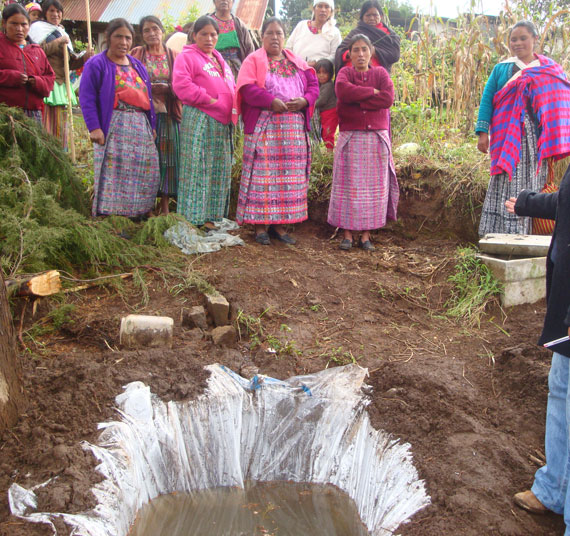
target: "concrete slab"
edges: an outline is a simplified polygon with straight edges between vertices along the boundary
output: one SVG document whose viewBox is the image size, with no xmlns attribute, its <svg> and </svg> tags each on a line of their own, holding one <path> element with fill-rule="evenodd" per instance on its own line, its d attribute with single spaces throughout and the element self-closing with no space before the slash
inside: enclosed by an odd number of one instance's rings
<svg viewBox="0 0 570 536">
<path fill-rule="evenodd" d="M 538 278 L 522 281 L 514 281 L 506 283 L 504 287 L 504 291 L 501 297 L 501 304 L 505 307 L 510 307 L 518 305 L 535 303 L 545 297 L 546 293 L 546 278 Z"/>
<path fill-rule="evenodd" d="M 537 235 L 490 234 L 488 234 L 479 240 L 479 246 L 482 252 L 486 253 L 524 257 L 535 257 L 546 256 L 550 245 L 551 236 Z"/>
</svg>

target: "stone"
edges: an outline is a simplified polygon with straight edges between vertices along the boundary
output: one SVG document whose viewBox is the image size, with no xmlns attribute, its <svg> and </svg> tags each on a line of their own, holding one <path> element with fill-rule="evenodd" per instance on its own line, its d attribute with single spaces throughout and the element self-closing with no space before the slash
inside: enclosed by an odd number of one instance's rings
<svg viewBox="0 0 570 536">
<path fill-rule="evenodd" d="M 203 306 L 194 306 L 187 310 L 183 310 L 182 317 L 182 325 L 191 328 L 198 328 L 206 330 L 208 327 L 207 321 L 206 312 Z"/>
<path fill-rule="evenodd" d="M 249 364 L 243 365 L 240 370 L 240 374 L 243 378 L 250 379 L 259 374 L 259 368 L 250 362 Z"/>
<path fill-rule="evenodd" d="M 506 260 L 487 255 L 478 255 L 479 259 L 488 266 L 493 275 L 502 283 L 504 288 L 501 297 L 501 304 L 505 307 L 509 307 L 529 303 L 535 303 L 546 296 L 546 257 L 534 257 Z"/>
<path fill-rule="evenodd" d="M 419 154 L 421 149 L 420 145 L 416 143 L 411 142 L 409 143 L 405 143 L 397 147 L 394 151 L 398 156 L 415 156 Z"/>
<path fill-rule="evenodd" d="M 212 341 L 219 346 L 231 346 L 236 343 L 237 339 L 237 332 L 233 326 L 221 326 L 213 329 L 211 333 L 212 337 Z"/>
<path fill-rule="evenodd" d="M 172 347 L 173 327 L 174 323 L 173 319 L 169 317 L 165 317 L 141 315 L 129 315 L 121 319 L 120 336 L 120 344 L 127 348 Z"/>
<path fill-rule="evenodd" d="M 507 256 L 530 257 L 539 257 L 546 256 L 551 242 L 551 236 L 541 235 L 520 235 L 491 233 L 480 239 L 479 246 L 482 252 L 489 254 L 495 254 Z"/>
<path fill-rule="evenodd" d="M 215 326 L 227 326 L 229 323 L 229 304 L 225 297 L 221 295 L 215 295 L 213 296 L 207 296 L 207 308 L 210 315 L 211 316 Z"/>
</svg>

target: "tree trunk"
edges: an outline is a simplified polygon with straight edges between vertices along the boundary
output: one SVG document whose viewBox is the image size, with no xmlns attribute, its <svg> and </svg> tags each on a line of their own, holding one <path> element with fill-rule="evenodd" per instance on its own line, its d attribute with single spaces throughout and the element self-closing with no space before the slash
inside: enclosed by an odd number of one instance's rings
<svg viewBox="0 0 570 536">
<path fill-rule="evenodd" d="M 26 399 L 22 388 L 22 372 L 17 351 L 12 321 L 4 281 L 0 272 L 0 432 L 15 424 L 19 415 L 25 408 Z"/>
</svg>

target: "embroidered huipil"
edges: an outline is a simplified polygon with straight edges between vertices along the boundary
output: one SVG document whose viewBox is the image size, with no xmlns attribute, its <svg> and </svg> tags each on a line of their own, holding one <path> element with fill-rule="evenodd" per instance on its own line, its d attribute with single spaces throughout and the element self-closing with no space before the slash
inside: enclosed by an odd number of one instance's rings
<svg viewBox="0 0 570 536">
<path fill-rule="evenodd" d="M 231 70 L 219 52 L 214 49 L 213 54 L 217 61 L 213 61 L 208 55 L 201 51 L 196 44 L 185 46 L 181 54 L 176 58 L 173 71 L 173 87 L 176 94 L 183 104 L 197 108 L 223 124 L 227 124 L 236 118 L 235 109 L 235 82 Z M 210 104 L 211 99 L 216 99 L 216 103 Z"/>
<path fill-rule="evenodd" d="M 131 65 L 116 65 L 115 86 L 115 94 L 114 109 L 123 109 L 126 107 L 137 108 L 143 111 L 150 111 L 150 101 L 147 87 L 145 83 Z"/>
</svg>

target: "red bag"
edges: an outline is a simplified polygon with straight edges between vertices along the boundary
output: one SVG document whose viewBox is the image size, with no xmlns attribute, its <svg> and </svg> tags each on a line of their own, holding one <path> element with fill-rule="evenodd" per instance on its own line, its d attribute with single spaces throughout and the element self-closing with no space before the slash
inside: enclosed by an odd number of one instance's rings
<svg viewBox="0 0 570 536">
<path fill-rule="evenodd" d="M 556 221 L 549 219 L 537 218 L 533 218 L 532 225 L 532 234 L 539 235 L 552 235 Z M 543 193 L 553 193 L 559 190 L 553 179 L 554 172 L 552 159 L 548 159 L 548 176 L 547 181 L 540 192 Z"/>
</svg>

